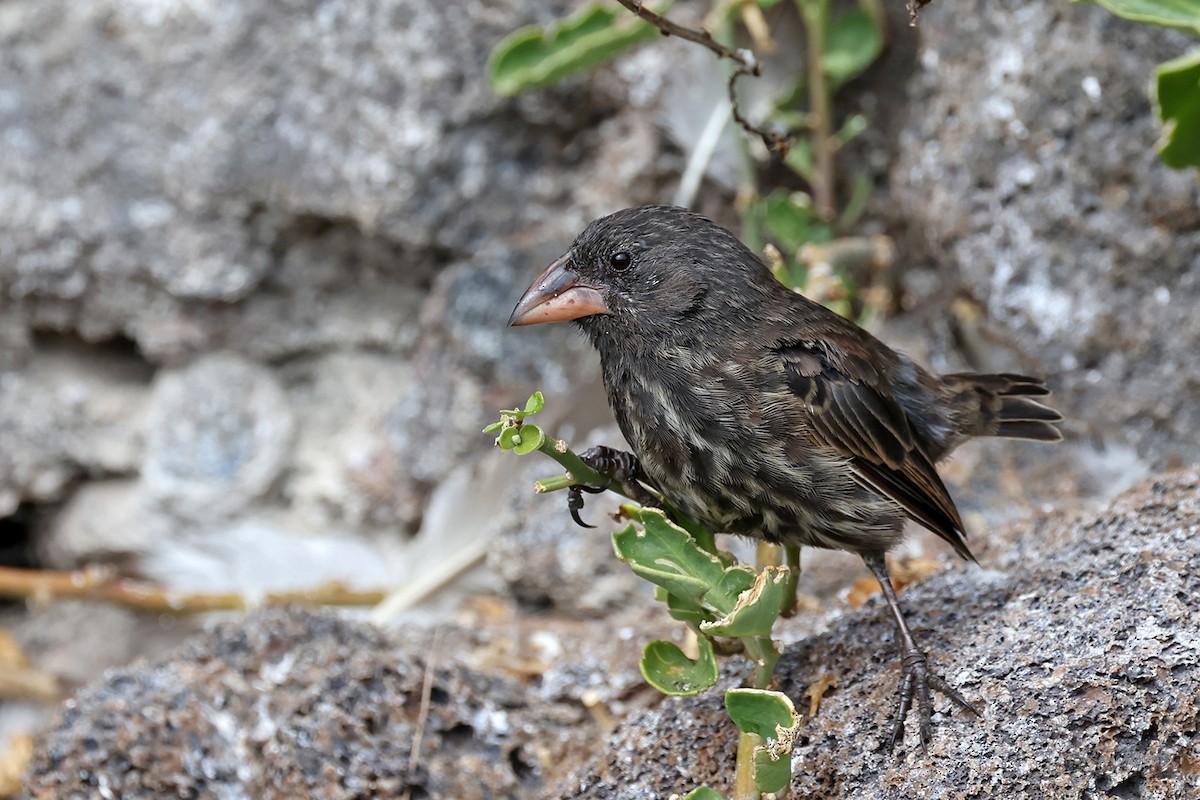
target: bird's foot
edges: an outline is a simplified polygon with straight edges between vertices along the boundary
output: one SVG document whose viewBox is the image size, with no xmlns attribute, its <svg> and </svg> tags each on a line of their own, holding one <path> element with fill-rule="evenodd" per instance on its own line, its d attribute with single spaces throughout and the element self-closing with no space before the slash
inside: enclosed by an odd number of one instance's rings
<svg viewBox="0 0 1200 800">
<path fill-rule="evenodd" d="M 662 508 L 662 502 L 645 487 L 654 484 L 644 472 L 637 457 L 631 453 L 604 446 L 594 446 L 578 454 L 582 462 L 608 479 L 610 486 L 614 484 L 620 486 L 623 493 L 643 505 Z M 590 528 L 595 527 L 584 522 L 579 515 L 584 506 L 583 492 L 600 493 L 607 488 L 577 484 L 568 488 L 568 506 L 573 520 L 580 526 Z"/>
<path fill-rule="evenodd" d="M 979 711 L 963 697 L 961 693 L 931 669 L 927 654 L 915 647 L 905 650 L 902 660 L 902 678 L 897 693 L 897 708 L 892 727 L 889 751 L 893 751 L 898 743 L 904 739 L 905 720 L 915 698 L 919 717 L 919 732 L 922 751 L 926 752 L 932 737 L 932 719 L 933 705 L 930 690 L 939 692 L 947 697 L 957 706 L 979 717 Z"/>
<path fill-rule="evenodd" d="M 586 528 L 595 528 L 596 526 L 584 522 L 580 516 L 579 512 L 583 510 L 585 501 L 583 495 L 584 492 L 596 494 L 604 491 L 604 489 L 594 487 L 580 484 L 576 484 L 569 487 L 567 495 L 568 499 L 568 508 L 571 516 L 575 523 L 580 526 Z"/>
</svg>

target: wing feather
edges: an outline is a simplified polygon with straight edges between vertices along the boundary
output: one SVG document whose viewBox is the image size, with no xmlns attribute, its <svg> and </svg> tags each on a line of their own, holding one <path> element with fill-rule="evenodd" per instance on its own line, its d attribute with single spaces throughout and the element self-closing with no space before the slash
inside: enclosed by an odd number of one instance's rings
<svg viewBox="0 0 1200 800">
<path fill-rule="evenodd" d="M 897 502 L 909 517 L 941 536 L 966 558 L 972 559 L 964 540 L 964 525 L 954 503 L 930 459 L 918 446 L 904 410 L 867 364 L 836 364 L 818 343 L 799 343 L 777 348 L 782 358 L 785 381 L 800 403 L 804 404 L 818 441 L 848 459 L 857 481 Z"/>
</svg>

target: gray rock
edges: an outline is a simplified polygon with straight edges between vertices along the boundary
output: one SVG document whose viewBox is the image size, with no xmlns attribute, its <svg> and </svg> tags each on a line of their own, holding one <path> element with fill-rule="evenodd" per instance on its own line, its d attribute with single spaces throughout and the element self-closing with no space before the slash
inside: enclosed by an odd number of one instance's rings
<svg viewBox="0 0 1200 800">
<path fill-rule="evenodd" d="M 1095 5 L 1046 6 L 1007 1 L 931 8 L 922 13 L 919 67 L 908 87 L 908 114 L 890 180 L 892 226 L 906 232 L 910 252 L 935 264 L 952 290 L 976 299 L 1002 343 L 973 342 L 968 323 L 955 333 L 978 368 L 1013 367 L 1011 349 L 1022 351 L 1032 367 L 1048 374 L 1074 429 L 1101 442 L 1130 446 L 1157 465 L 1200 457 L 1200 409 L 1195 402 L 1195 354 L 1200 348 L 1200 319 L 1193 313 L 1200 291 L 1200 189 L 1192 171 L 1173 172 L 1158 161 L 1153 147 L 1159 133 L 1147 91 L 1154 65 L 1193 46 L 1183 33 L 1121 20 Z"/>
<path fill-rule="evenodd" d="M 777 671 L 779 686 L 804 708 L 804 690 L 822 674 L 832 673 L 838 686 L 824 695 L 818 715 L 803 722 L 791 788 L 797 797 L 859 799 L 986 797 L 1076 799 L 1100 797 L 1186 798 L 1200 795 L 1200 639 L 1194 621 L 1200 610 L 1194 579 L 1200 570 L 1200 469 L 1195 468 L 1146 482 L 1098 511 L 1049 516 L 1010 526 L 978 552 L 982 569 L 965 566 L 943 571 L 900 596 L 912 625 L 942 673 L 982 709 L 982 719 L 956 714 L 939 718 L 928 757 L 921 753 L 911 718 L 907 739 L 895 757 L 885 753 L 898 674 L 893 627 L 881 602 L 832 620 L 827 632 L 797 642 L 784 656 Z M 669 699 L 647 714 L 627 720 L 597 764 L 560 788 L 562 798 L 662 798 L 704 782 L 728 792 L 734 766 L 736 733 L 723 708 L 720 690 L 699 698 Z M 744 664 L 727 666 L 727 686 L 743 679 Z"/>
<path fill-rule="evenodd" d="M 425 284 L 449 255 L 465 256 L 490 239 L 539 224 L 555 226 L 568 206 L 565 231 L 579 227 L 597 203 L 612 208 L 632 183 L 654 177 L 657 143 L 653 127 L 631 115 L 620 131 L 589 127 L 614 108 L 611 92 L 548 92 L 510 101 L 494 96 L 485 80 L 485 61 L 495 41 L 521 25 L 558 14 L 559 3 L 438 4 L 393 0 L 368 6 L 337 2 L 249 3 L 233 8 L 20 2 L 7 7 L 0 43 L 10 56 L 0 68 L 0 128 L 7 146 L 0 172 L 0 290 L 26 307 L 32 325 L 80 332 L 90 340 L 124 334 L 157 360 L 231 345 L 246 352 L 283 352 L 316 342 L 402 344 L 404 337 L 377 330 L 375 317 L 398 287 Z M 333 288 L 342 296 L 335 305 L 376 314 L 326 314 L 313 295 Z M 259 342 L 255 332 L 309 325 L 290 341 L 282 330 Z M 342 263 L 340 271 L 290 251 L 297 248 Z M 581 190 L 591 200 L 582 209 L 571 199 Z M 384 270 L 384 286 L 370 272 Z"/>
<path fill-rule="evenodd" d="M 367 624 L 294 610 L 265 612 L 217 627 L 181 648 L 169 660 L 116 673 L 67 704 L 54 730 L 43 739 L 26 780 L 27 797 L 66 800 L 110 794 L 131 800 L 169 795 L 241 798 L 357 798 L 413 796 L 457 798 L 537 798 L 547 779 L 585 754 L 593 723 L 579 703 L 543 699 L 510 677 L 482 674 L 457 660 L 462 635 L 408 631 L 406 636 L 387 637 Z"/>
<path fill-rule="evenodd" d="M 147 552 L 155 545 L 156 535 L 164 532 L 146 523 L 147 510 L 142 502 L 143 488 L 139 481 L 129 479 L 90 481 L 78 487 L 63 504 L 59 512 L 49 519 L 38 537 L 38 553 L 40 564 L 51 568 L 72 569 L 98 563 L 116 561 Z"/>
<path fill-rule="evenodd" d="M 142 474 L 147 508 L 160 489 L 173 499 L 193 492 L 198 507 L 215 494 L 200 453 L 156 453 L 143 463 L 139 416 L 154 367 L 186 368 L 204 354 L 231 353 L 250 359 L 285 390 L 303 435 L 269 468 L 279 495 L 263 492 L 268 475 L 256 476 L 233 506 L 271 515 L 285 507 L 357 533 L 419 529 L 426 498 L 457 464 L 487 447 L 478 430 L 493 410 L 537 389 L 562 388 L 579 373 L 576 344 L 561 332 L 506 336 L 502 325 L 520 287 L 593 216 L 622 206 L 657 199 L 676 165 L 648 112 L 623 108 L 624 80 L 611 68 L 556 89 L 503 100 L 489 90 L 483 65 L 495 41 L 523 24 L 560 16 L 562 2 L 439 4 L 392 0 L 364 8 L 352 2 L 243 3 L 234 8 L 16 1 L 0 17 L 0 137 L 5 155 L 0 161 L 0 326 L 0 516 L 24 502 L 49 503 L 69 497 L 77 477 Z M 113 425 L 102 403 L 82 403 L 68 414 L 51 398 L 58 386 L 44 377 L 45 331 L 59 332 L 84 355 L 116 341 L 144 373 L 120 439 L 102 448 L 65 445 L 66 431 L 93 438 Z M 216 420 L 194 405 L 173 408 L 169 426 L 197 431 Z M 435 418 L 441 445 L 423 447 Z"/>
<path fill-rule="evenodd" d="M 38 746 L 26 783 L 29 797 L 84 798 L 101 784 L 128 798 L 202 792 L 251 797 L 391 796 L 411 787 L 438 797 L 662 798 L 704 782 L 727 792 L 733 769 L 735 732 L 723 709 L 719 687 L 700 697 L 663 700 L 648 710 L 635 699 L 639 643 L 679 628 L 662 618 L 622 614 L 573 627 L 553 622 L 499 624 L 485 616 L 467 630 L 447 625 L 438 641 L 410 626 L 392 638 L 351 620 L 296 611 L 270 611 L 222 624 L 159 663 L 120 671 L 73 698 Z M 818 714 L 802 723 L 792 789 L 801 798 L 994 797 L 1072 799 L 1099 797 L 1185 798 L 1200 790 L 1200 640 L 1193 621 L 1200 610 L 1193 579 L 1200 569 L 1200 467 L 1149 480 L 1100 510 L 1046 516 L 1008 527 L 979 550 L 982 567 L 947 569 L 901 594 L 912 624 L 940 670 L 983 710 L 982 718 L 940 715 L 929 756 L 921 755 L 913 729 L 896 757 L 883 753 L 897 675 L 892 626 L 881 604 L 828 617 L 825 629 L 793 643 L 779 664 L 779 685 L 804 707 L 803 690 L 822 674 L 833 673 L 838 687 L 825 693 Z M 564 769 L 580 765 L 600 740 L 581 703 L 590 693 L 613 712 L 628 714 L 598 761 L 563 781 Z M 744 678 L 743 660 L 726 663 L 724 686 Z M 528 687 L 508 676 L 513 671 L 540 676 Z M 422 714 L 425 675 L 430 675 L 428 715 Z"/>
<path fill-rule="evenodd" d="M 70 341 L 50 337 L 29 343 L 29 350 L 18 357 L 20 369 L 0 370 L 0 497 L 0 517 L 11 515 L 21 501 L 43 503 L 59 501 L 77 478 L 125 475 L 136 471 L 142 452 L 142 431 L 146 392 L 153 373 L 140 360 L 113 348 L 87 348 Z"/>
<path fill-rule="evenodd" d="M 156 383 L 147 422 L 146 451 L 141 473 L 149 496 L 168 514 L 194 520 L 218 518 L 238 512 L 267 491 L 286 465 L 292 438 L 293 416 L 281 387 L 268 370 L 241 359 L 221 354 L 203 358 L 187 369 L 160 374 Z"/>
</svg>

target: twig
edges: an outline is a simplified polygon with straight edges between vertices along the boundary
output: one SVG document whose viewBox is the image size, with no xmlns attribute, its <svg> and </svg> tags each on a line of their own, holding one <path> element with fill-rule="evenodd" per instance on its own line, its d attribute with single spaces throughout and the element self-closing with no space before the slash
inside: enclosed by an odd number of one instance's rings
<svg viewBox="0 0 1200 800">
<path fill-rule="evenodd" d="M 753 125 L 740 114 L 735 89 L 736 82 L 742 75 L 749 75 L 756 76 L 760 74 L 757 67 L 753 68 L 742 66 L 735 70 L 728 80 L 728 91 L 733 119 L 747 132 L 760 137 L 769 151 L 777 153 L 782 156 L 786 155 L 790 149 L 792 141 L 791 136 L 765 130 Z"/>
<path fill-rule="evenodd" d="M 441 631 L 440 627 L 434 629 L 428 649 L 425 661 L 420 704 L 409 756 L 408 769 L 410 773 L 415 771 L 420 762 L 420 753 L 429 713 L 434 677 L 434 664 L 438 656 L 438 647 Z M 411 795 L 410 789 L 405 792 L 406 797 Z"/>
<path fill-rule="evenodd" d="M 5 744 L 5 748 L 0 754 L 0 797 L 8 798 L 19 795 L 24 787 L 24 776 L 34 754 L 34 740 L 28 733 L 20 732 L 10 736 Z"/>
<path fill-rule="evenodd" d="M 933 0 L 907 0 L 906 4 L 906 8 L 909 12 L 910 16 L 910 27 L 917 27 L 919 10 L 930 4 Z"/>
<path fill-rule="evenodd" d="M 354 591 L 334 581 L 310 589 L 270 593 L 254 596 L 236 592 L 220 593 L 181 593 L 147 582 L 121 578 L 106 570 L 96 568 L 68 571 L 55 571 L 0 567 L 0 597 L 22 600 L 47 601 L 59 599 L 79 599 L 100 601 L 144 611 L 181 615 L 219 611 L 245 611 L 260 607 L 293 604 L 336 606 L 373 606 L 387 595 L 381 591 Z"/>
<path fill-rule="evenodd" d="M 656 13 L 645 7 L 642 0 L 617 0 L 620 4 L 639 17 L 654 25 L 666 36 L 675 36 L 704 46 L 722 58 L 728 58 L 750 69 L 754 75 L 759 75 L 760 67 L 752 52 L 744 49 L 735 50 L 719 43 L 705 30 L 692 29 L 673 22 L 664 16 Z"/>
<path fill-rule="evenodd" d="M 55 702 L 61 699 L 62 689 L 58 679 L 52 675 L 33 668 L 8 665 L 0 665 L 0 700 L 10 700 L 23 699 L 46 703 Z"/>
<path fill-rule="evenodd" d="M 386 625 L 398 615 L 421 601 L 482 559 L 487 553 L 489 542 L 481 538 L 475 538 L 458 547 L 439 560 L 436 565 L 417 574 L 411 581 L 394 591 L 379 597 L 376 607 L 372 610 L 371 619 L 375 624 Z"/>
<path fill-rule="evenodd" d="M 735 91 L 736 80 L 743 75 L 761 76 L 761 64 L 751 50 L 743 48 L 734 49 L 717 42 L 706 30 L 689 28 L 673 22 L 664 16 L 656 13 L 645 7 L 642 0 L 617 0 L 620 4 L 639 17 L 654 25 L 666 36 L 676 36 L 707 48 L 721 58 L 727 58 L 740 65 L 729 78 L 728 91 L 734 120 L 738 122 L 745 131 L 761 138 L 770 151 L 786 154 L 791 144 L 791 138 L 785 135 L 766 131 L 751 124 L 740 114 Z M 921 0 L 909 0 L 916 3 Z"/>
</svg>

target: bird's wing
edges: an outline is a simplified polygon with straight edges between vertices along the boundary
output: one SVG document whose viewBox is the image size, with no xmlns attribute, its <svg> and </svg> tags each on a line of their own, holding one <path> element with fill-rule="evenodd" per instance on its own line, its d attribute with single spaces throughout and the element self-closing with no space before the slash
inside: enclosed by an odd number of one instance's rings
<svg viewBox="0 0 1200 800">
<path fill-rule="evenodd" d="M 955 505 L 929 457 L 918 446 L 906 414 L 879 377 L 869 359 L 842 352 L 835 355 L 822 342 L 789 342 L 773 349 L 779 354 L 787 387 L 804 405 L 818 441 L 848 459 L 858 481 L 897 502 L 911 518 L 938 534 L 966 558 L 972 559 L 964 541 L 964 525 Z"/>
</svg>

